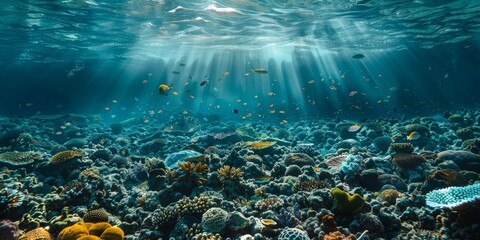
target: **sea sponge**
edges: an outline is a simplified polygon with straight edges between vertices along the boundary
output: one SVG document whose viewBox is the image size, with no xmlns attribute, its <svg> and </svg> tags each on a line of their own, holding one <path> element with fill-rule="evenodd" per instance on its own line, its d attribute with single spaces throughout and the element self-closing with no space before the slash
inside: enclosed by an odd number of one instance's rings
<svg viewBox="0 0 480 240">
<path fill-rule="evenodd" d="M 426 205 L 431 207 L 438 208 L 448 208 L 456 210 L 460 210 L 466 208 L 472 204 L 480 201 L 480 183 L 475 184 L 462 187 L 449 187 L 431 191 L 426 196 Z"/>
<path fill-rule="evenodd" d="M 56 154 L 49 160 L 49 164 L 59 164 L 70 160 L 73 159 L 81 157 L 85 155 L 85 153 L 83 152 L 71 150 L 66 151 L 60 152 Z"/>
<path fill-rule="evenodd" d="M 32 163 L 37 160 L 41 159 L 43 155 L 39 152 L 30 151 L 26 152 L 7 152 L 0 154 L 0 162 L 6 163 L 14 166 L 27 165 Z"/>
<path fill-rule="evenodd" d="M 336 231 L 338 230 L 336 221 L 335 220 L 333 215 L 329 214 L 322 216 L 322 226 L 325 230 L 327 233 Z"/>
<path fill-rule="evenodd" d="M 46 230 L 43 228 L 37 228 L 27 232 L 19 237 L 18 240 L 50 240 L 52 239 L 50 233 Z M 58 239 L 60 239 L 59 237 Z"/>
<path fill-rule="evenodd" d="M 109 228 L 108 228 L 104 231 L 100 237 L 100 239 L 105 240 L 123 240 L 124 236 L 124 233 L 122 229 L 116 226 L 114 226 Z"/>
<path fill-rule="evenodd" d="M 107 222 L 98 222 L 91 226 L 88 230 L 90 235 L 94 235 L 100 237 L 104 231 L 108 228 L 113 227 Z"/>
<path fill-rule="evenodd" d="M 348 236 L 346 236 L 339 231 L 333 231 L 335 232 L 331 232 L 324 236 L 324 240 L 353 240 L 358 239 L 352 234 L 351 234 Z"/>
<path fill-rule="evenodd" d="M 310 240 L 309 236 L 308 236 L 307 232 L 304 231 L 296 228 L 284 228 L 278 237 L 278 240 L 293 240 L 291 239 L 300 240 Z"/>
<path fill-rule="evenodd" d="M 84 236 L 89 235 L 89 232 L 86 225 L 82 222 L 79 222 L 71 226 L 64 228 L 59 234 L 57 238 L 57 240 L 76 240 L 81 237 Z"/>
<path fill-rule="evenodd" d="M 352 214 L 357 212 L 360 211 L 365 203 L 365 201 L 359 194 L 355 194 L 351 195 L 349 193 L 338 188 L 334 188 L 331 192 L 332 195 L 336 200 L 338 210 L 342 211 L 344 213 L 348 214 Z"/>
<path fill-rule="evenodd" d="M 101 209 L 98 209 L 87 211 L 83 217 L 84 222 L 98 223 L 103 222 L 108 222 L 108 214 L 104 208 L 99 208 Z"/>
<path fill-rule="evenodd" d="M 205 231 L 213 233 L 217 233 L 221 231 L 225 228 L 228 214 L 228 212 L 220 208 L 219 208 L 213 207 L 215 208 L 211 208 L 205 212 L 202 216 L 202 226 Z"/>
<path fill-rule="evenodd" d="M 397 153 L 402 153 L 409 154 L 413 152 L 414 148 L 412 144 L 410 143 L 392 143 L 390 146 L 391 149 Z"/>
</svg>

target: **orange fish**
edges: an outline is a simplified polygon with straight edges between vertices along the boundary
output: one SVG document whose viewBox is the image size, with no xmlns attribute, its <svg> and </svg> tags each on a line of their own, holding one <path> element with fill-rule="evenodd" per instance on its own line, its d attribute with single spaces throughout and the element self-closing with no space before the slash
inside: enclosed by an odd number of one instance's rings
<svg viewBox="0 0 480 240">
<path fill-rule="evenodd" d="M 349 127 L 348 130 L 350 132 L 354 132 L 358 131 L 361 127 L 360 125 L 353 125 Z"/>
</svg>

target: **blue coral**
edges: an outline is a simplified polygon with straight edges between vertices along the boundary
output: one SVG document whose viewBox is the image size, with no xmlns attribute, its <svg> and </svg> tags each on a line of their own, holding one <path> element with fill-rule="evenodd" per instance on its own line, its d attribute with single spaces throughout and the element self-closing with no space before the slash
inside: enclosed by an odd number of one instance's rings
<svg viewBox="0 0 480 240">
<path fill-rule="evenodd" d="M 353 175 L 359 172 L 360 170 L 360 165 L 363 159 L 361 156 L 357 155 L 351 155 L 351 154 L 346 157 L 344 162 L 342 163 L 340 167 L 341 171 L 345 173 L 347 175 Z"/>
<path fill-rule="evenodd" d="M 453 209 L 461 207 L 475 202 L 480 200 L 480 182 L 472 185 L 461 187 L 449 187 L 441 189 L 430 191 L 426 196 L 426 205 L 431 207 L 438 208 L 449 208 Z"/>
</svg>

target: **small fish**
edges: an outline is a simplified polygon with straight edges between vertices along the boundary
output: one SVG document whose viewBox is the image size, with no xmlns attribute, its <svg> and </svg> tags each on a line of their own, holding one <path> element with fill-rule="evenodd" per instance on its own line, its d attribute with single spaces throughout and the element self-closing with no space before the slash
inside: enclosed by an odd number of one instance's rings
<svg viewBox="0 0 480 240">
<path fill-rule="evenodd" d="M 147 84 L 148 83 L 148 79 L 147 81 L 146 79 L 142 81 L 142 84 Z"/>
<path fill-rule="evenodd" d="M 419 138 L 421 137 L 419 136 L 421 136 L 418 132 L 414 131 L 412 132 L 407 136 L 407 140 L 415 140 Z"/>
<path fill-rule="evenodd" d="M 172 71 L 172 73 L 177 75 L 181 73 L 177 71 Z"/>
<path fill-rule="evenodd" d="M 106 144 L 105 143 L 105 140 L 103 139 L 101 139 L 99 143 L 102 145 Z"/>
<path fill-rule="evenodd" d="M 185 63 L 179 63 L 178 65 L 183 67 L 184 65 L 185 67 Z"/>
<path fill-rule="evenodd" d="M 358 125 L 353 125 L 349 127 L 348 130 L 350 132 L 355 132 L 359 130 L 362 126 Z"/>
<path fill-rule="evenodd" d="M 208 82 L 208 80 L 205 80 L 201 82 L 200 85 L 201 86 L 203 86 L 207 84 Z"/>
<path fill-rule="evenodd" d="M 390 90 L 388 91 L 392 91 L 393 92 L 398 90 L 398 87 L 392 87 L 388 89 Z"/>
<path fill-rule="evenodd" d="M 124 156 L 128 153 L 127 152 L 126 149 L 122 149 L 121 151 L 121 155 Z"/>
<path fill-rule="evenodd" d="M 255 177 L 256 180 L 260 182 L 266 182 L 272 179 L 272 177 L 268 175 L 263 176 Z"/>
<path fill-rule="evenodd" d="M 352 56 L 352 58 L 357 59 L 363 59 L 365 56 L 362 54 L 356 54 Z"/>
<path fill-rule="evenodd" d="M 314 84 L 315 82 L 315 80 L 309 80 L 308 83 L 310 84 Z"/>
<path fill-rule="evenodd" d="M 352 90 L 349 94 L 350 98 L 351 97 L 357 94 L 359 92 L 355 90 Z"/>
<path fill-rule="evenodd" d="M 239 112 L 239 110 L 238 109 L 234 109 L 233 112 L 233 113 L 238 114 Z"/>
<path fill-rule="evenodd" d="M 268 96 L 273 96 L 274 94 L 274 93 L 270 91 L 270 92 L 267 93 Z"/>
<path fill-rule="evenodd" d="M 280 110 L 279 113 L 281 114 L 285 114 L 287 112 L 284 110 Z"/>
<path fill-rule="evenodd" d="M 165 84 L 160 84 L 159 89 L 159 94 L 162 95 L 167 96 L 170 90 L 173 86 L 173 84 L 172 84 L 169 86 L 168 86 Z"/>
<path fill-rule="evenodd" d="M 225 77 L 229 75 L 230 73 L 226 71 L 226 72 L 223 73 L 224 78 Z"/>
<path fill-rule="evenodd" d="M 178 95 L 178 92 L 175 91 L 171 93 L 175 94 L 173 95 Z"/>
<path fill-rule="evenodd" d="M 253 72 L 261 75 L 268 74 L 268 71 L 266 69 L 262 68 L 254 68 L 256 69 L 251 69 L 251 72 Z"/>
</svg>

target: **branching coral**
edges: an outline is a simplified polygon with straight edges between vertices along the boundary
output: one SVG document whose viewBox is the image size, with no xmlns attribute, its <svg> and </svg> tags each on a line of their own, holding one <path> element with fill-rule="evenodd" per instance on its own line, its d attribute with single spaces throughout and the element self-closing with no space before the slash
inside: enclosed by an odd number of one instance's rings
<svg viewBox="0 0 480 240">
<path fill-rule="evenodd" d="M 215 206 L 215 203 L 211 198 L 207 197 L 196 197 L 192 199 L 191 199 L 187 197 L 180 200 L 176 203 L 175 208 L 179 215 L 179 216 L 190 215 L 202 214 L 210 208 Z"/>
<path fill-rule="evenodd" d="M 241 180 L 243 176 L 243 170 L 242 172 L 240 168 L 238 168 L 226 165 L 222 167 L 218 170 L 218 174 L 219 173 L 221 179 L 224 180 Z"/>
<path fill-rule="evenodd" d="M 282 199 L 278 198 L 267 198 L 265 199 L 261 199 L 261 200 L 256 202 L 255 204 L 255 208 L 256 208 L 263 211 L 272 209 L 276 209 L 281 207 L 284 205 L 284 201 Z"/>
<path fill-rule="evenodd" d="M 201 162 L 195 163 L 197 164 L 190 162 L 187 162 L 183 163 L 178 163 L 179 168 L 180 167 L 179 171 L 176 172 L 180 175 L 174 179 L 178 182 L 182 182 L 198 184 L 203 184 L 206 180 L 205 175 L 209 172 L 208 165 Z"/>
</svg>

